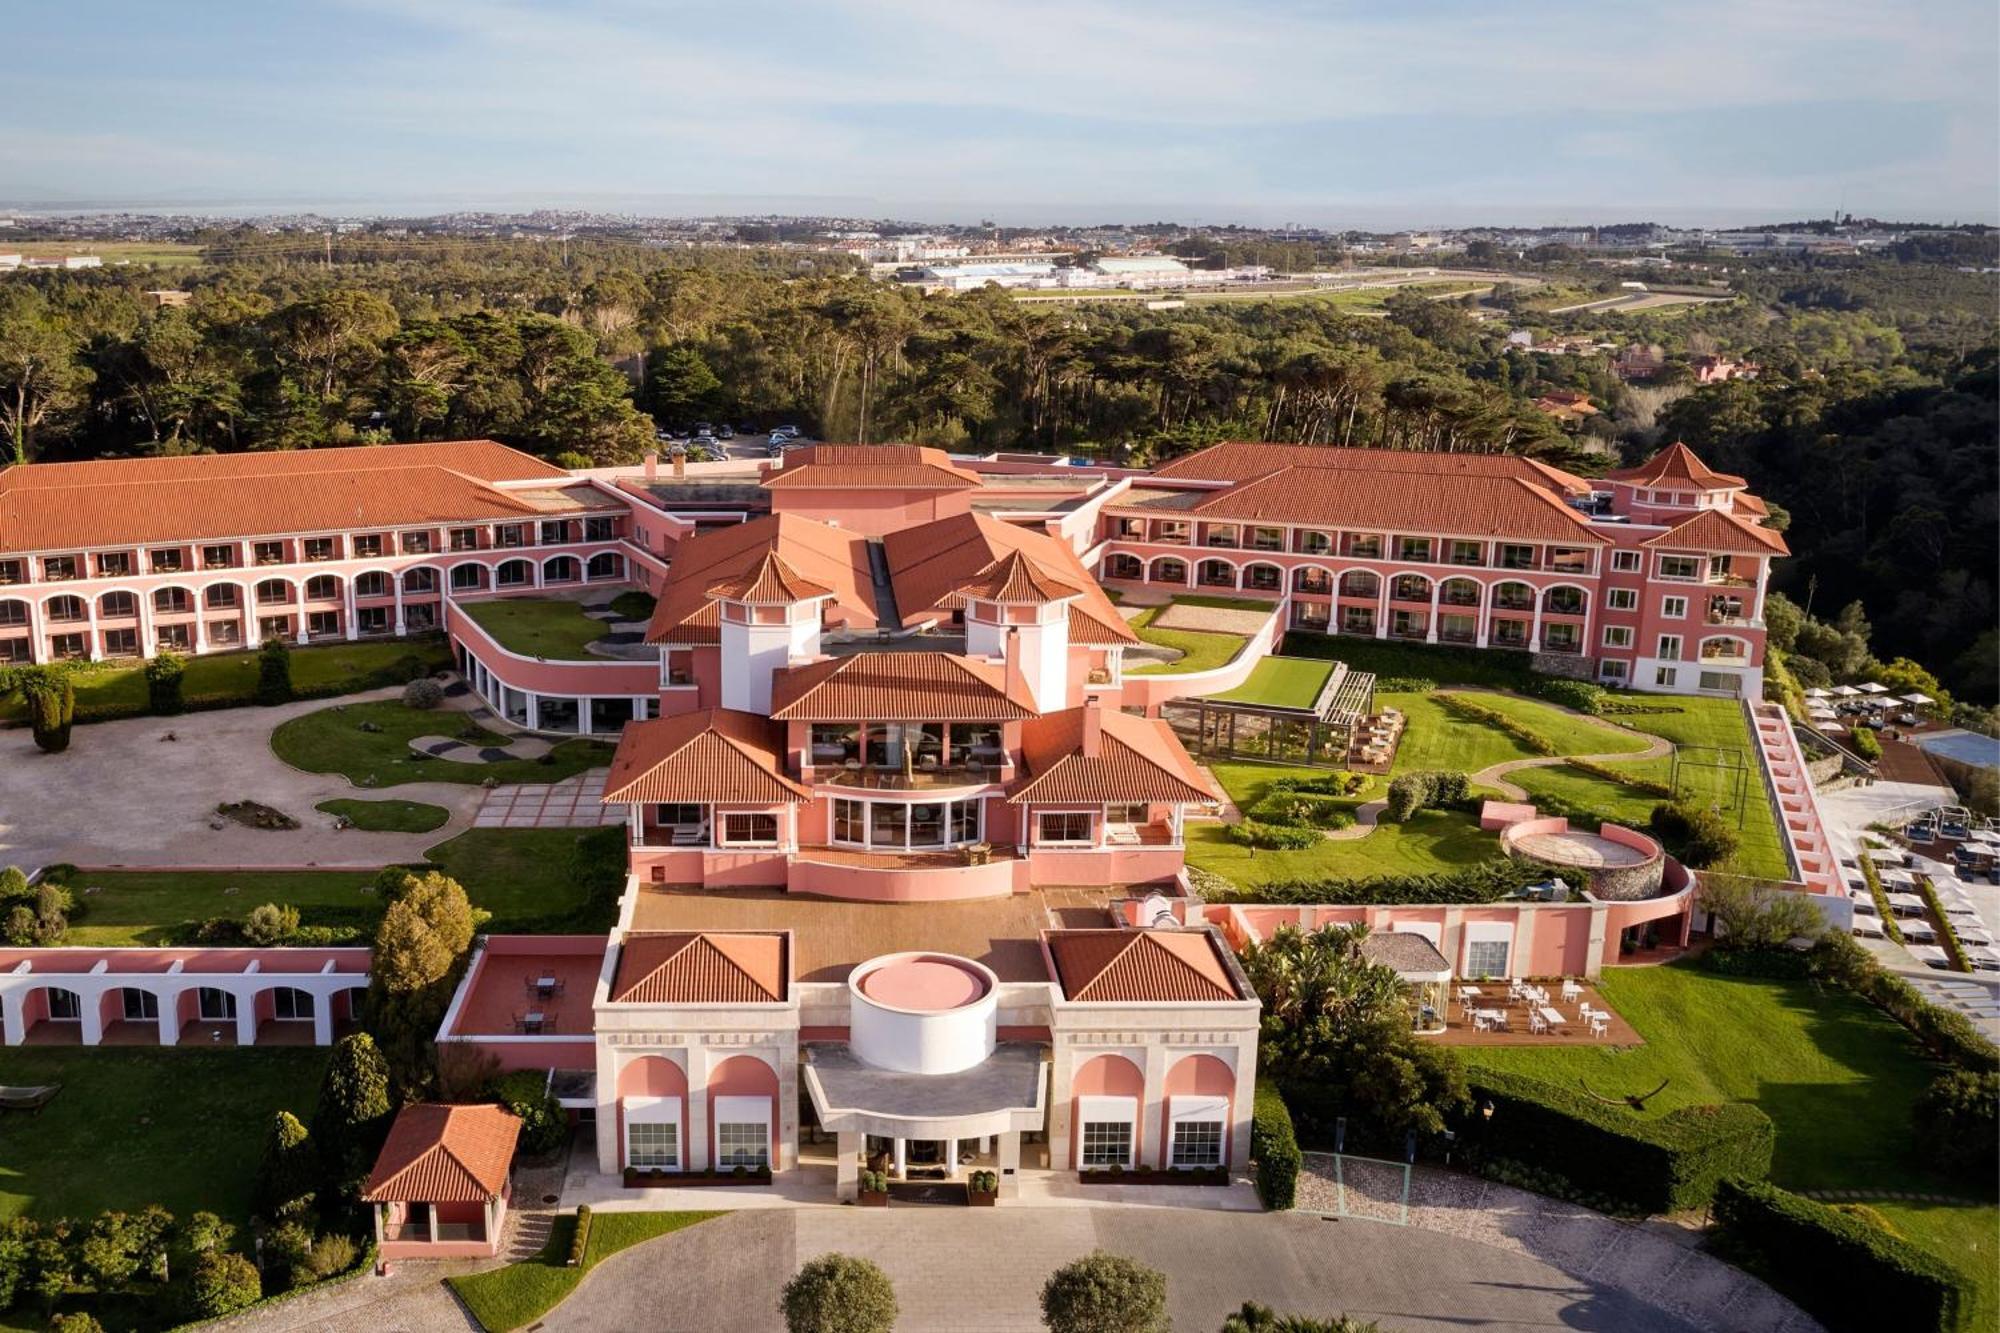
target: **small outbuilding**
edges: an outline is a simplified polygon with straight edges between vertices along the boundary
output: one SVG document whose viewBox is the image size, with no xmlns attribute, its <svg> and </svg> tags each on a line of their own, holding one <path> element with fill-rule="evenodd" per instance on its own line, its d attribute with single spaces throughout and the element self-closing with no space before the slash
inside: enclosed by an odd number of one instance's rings
<svg viewBox="0 0 2000 1333">
<path fill-rule="evenodd" d="M 522 1121 L 496 1105 L 417 1104 L 403 1108 L 397 1115 L 362 1196 L 375 1206 L 376 1238 L 381 1259 L 487 1258 L 499 1253 L 509 1196 L 509 1174 Z"/>
</svg>

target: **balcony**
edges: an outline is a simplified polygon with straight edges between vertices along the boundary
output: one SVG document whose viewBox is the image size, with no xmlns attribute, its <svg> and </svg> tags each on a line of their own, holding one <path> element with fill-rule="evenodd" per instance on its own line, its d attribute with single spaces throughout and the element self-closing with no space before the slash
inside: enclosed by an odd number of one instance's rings
<svg viewBox="0 0 2000 1333">
<path fill-rule="evenodd" d="M 1203 546 L 1211 548 L 1236 549 L 1240 546 L 1237 538 L 1232 534 L 1211 533 L 1204 539 Z"/>
<path fill-rule="evenodd" d="M 809 774 L 809 780 L 832 787 L 869 791 L 919 791 L 981 786 L 1006 780 L 1014 770 L 997 756 L 989 763 L 964 762 L 952 765 L 919 766 L 907 774 L 899 767 L 861 765 L 857 761 L 816 760 Z"/>
<path fill-rule="evenodd" d="M 1726 571 L 1709 571 L 1702 580 L 1706 585 L 1749 589 L 1755 586 L 1755 581 Z"/>
<path fill-rule="evenodd" d="M 1553 640 L 1542 643 L 1541 649 L 1542 653 L 1558 655 L 1578 655 L 1582 652 L 1580 642 L 1574 641 Z"/>
<path fill-rule="evenodd" d="M 1703 648 L 1698 659 L 1704 665 L 1731 666 L 1748 666 L 1750 658 L 1747 649 L 1740 646 L 1730 649 Z"/>
</svg>

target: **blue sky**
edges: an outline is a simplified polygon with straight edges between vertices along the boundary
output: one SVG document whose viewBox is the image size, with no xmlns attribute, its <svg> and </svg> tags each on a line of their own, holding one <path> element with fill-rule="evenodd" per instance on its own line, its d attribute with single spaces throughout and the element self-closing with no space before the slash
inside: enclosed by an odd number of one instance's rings
<svg viewBox="0 0 2000 1333">
<path fill-rule="evenodd" d="M 2000 8 L 1990 0 L 1753 0 L 1308 3 L 1304 0 L 1009 0 L 705 0 L 325 0 L 311 5 L 272 0 L 81 1 L 26 6 L 0 23 L 7 72 L 0 102 L 0 204 L 366 206 L 384 209 L 622 205 L 650 211 L 805 211 L 1019 222 L 1153 219 L 1392 226 L 1494 221 L 1716 220 L 1822 215 L 1837 207 L 1885 216 L 1994 220 L 2000 185 Z"/>
</svg>

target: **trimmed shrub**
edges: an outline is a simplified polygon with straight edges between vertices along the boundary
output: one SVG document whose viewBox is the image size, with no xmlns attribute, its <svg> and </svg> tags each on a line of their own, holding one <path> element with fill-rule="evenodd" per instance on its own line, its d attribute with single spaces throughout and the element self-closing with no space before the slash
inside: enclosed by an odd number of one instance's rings
<svg viewBox="0 0 2000 1333">
<path fill-rule="evenodd" d="M 1495 902 L 1514 895 L 1547 878 L 1547 869 L 1526 861 L 1498 857 L 1473 865 L 1430 874 L 1380 876 L 1363 879 L 1324 879 L 1273 881 L 1249 887 L 1204 881 L 1202 892 L 1205 900 L 1215 902 L 1236 901 L 1299 904 L 1470 904 Z"/>
<path fill-rule="evenodd" d="M 1272 792 L 1297 792 L 1330 795 L 1354 795 L 1365 789 L 1370 779 L 1365 775 L 1342 770 L 1334 770 L 1324 775 L 1311 778 L 1283 777 L 1273 780 L 1268 789 Z"/>
<path fill-rule="evenodd" d="M 1319 829 L 1309 826 L 1263 823 L 1252 820 L 1246 820 L 1226 827 L 1226 834 L 1232 842 L 1259 850 L 1300 850 L 1317 845 L 1321 840 Z"/>
<path fill-rule="evenodd" d="M 258 683 L 253 697 L 256 704 L 268 706 L 289 702 L 295 697 L 291 673 L 290 650 L 281 637 L 272 637 L 263 644 L 259 654 Z"/>
<path fill-rule="evenodd" d="M 1565 766 L 1597 778 L 1666 800 L 1671 800 L 1678 794 L 1670 784 L 1631 771 L 1615 769 L 1606 764 L 1580 757 L 1569 757 L 1564 760 Z"/>
<path fill-rule="evenodd" d="M 1966 1325 L 1973 1296 L 1969 1280 L 1943 1260 L 1866 1221 L 1763 1182 L 1723 1180 L 1713 1199 L 1717 1249 L 1772 1282 L 1834 1333 L 1873 1333 L 1885 1329 L 1924 1330 L 1928 1333 L 1955 1333 Z"/>
<path fill-rule="evenodd" d="M 1459 718 L 1492 726 L 1517 740 L 1534 753 L 1554 757 L 1560 750 L 1555 743 L 1531 727 L 1500 711 L 1453 693 L 1441 692 L 1433 695 L 1432 699 L 1447 712 Z"/>
<path fill-rule="evenodd" d="M 592 1213 L 589 1205 L 578 1205 L 576 1212 L 567 1261 L 569 1267 L 581 1267 L 587 1254 L 589 1237 L 592 1222 Z"/>
<path fill-rule="evenodd" d="M 1864 726 L 1855 726 L 1849 731 L 1850 747 L 1856 755 L 1872 763 L 1880 760 L 1882 756 L 1881 742 L 1872 729 Z"/>
<path fill-rule="evenodd" d="M 1601 712 L 1607 696 L 1603 688 L 1591 682 L 1557 677 L 1538 678 L 1529 691 L 1540 699 L 1586 714 L 1595 715 Z"/>
<path fill-rule="evenodd" d="M 1302 1159 L 1290 1113 L 1275 1084 L 1259 1080 L 1255 1088 L 1250 1153 L 1255 1169 L 1255 1183 L 1260 1198 L 1268 1210 L 1288 1210 L 1294 1207 L 1297 1181 Z"/>
<path fill-rule="evenodd" d="M 1475 1069 L 1467 1074 L 1474 1112 L 1459 1126 L 1461 1151 L 1468 1168 L 1485 1176 L 1622 1215 L 1646 1215 L 1686 1211 L 1707 1205 L 1724 1177 L 1762 1179 L 1769 1171 L 1775 1134 L 1770 1117 L 1747 1103 L 1687 1106 L 1658 1117 L 1644 1116 L 1557 1085 L 1502 1071 Z M 1476 1109 L 1490 1100 L 1495 1111 L 1489 1120 Z"/>
<path fill-rule="evenodd" d="M 1219 1333 L 1382 1333 L 1379 1323 L 1342 1315 L 1328 1318 L 1300 1315 L 1282 1315 L 1252 1300 L 1225 1320 Z"/>
<path fill-rule="evenodd" d="M 2000 1073 L 1951 1069 L 1937 1076 L 1916 1100 L 1912 1108 L 1913 1129 L 1919 1150 L 1936 1158 L 1940 1164 L 1961 1170 L 1970 1178 L 1991 1180 L 2000 1168 Z"/>
<path fill-rule="evenodd" d="M 835 1253 L 823 1255 L 806 1263 L 784 1288 L 779 1307 L 789 1333 L 891 1333 L 899 1313 L 892 1282 L 880 1267 L 865 1259 Z"/>
<path fill-rule="evenodd" d="M 195 1259 L 189 1272 L 185 1296 L 185 1312 L 193 1319 L 213 1319 L 232 1313 L 256 1302 L 262 1295 L 260 1279 L 255 1265 L 241 1254 L 212 1249 L 201 1253 Z"/>
<path fill-rule="evenodd" d="M 566 1113 L 549 1091 L 545 1074 L 539 1071 L 523 1070 L 505 1075 L 496 1081 L 492 1097 L 523 1121 L 518 1144 L 523 1152 L 538 1156 L 554 1151 L 566 1140 L 569 1130 Z"/>
<path fill-rule="evenodd" d="M 254 908 L 246 915 L 242 929 L 243 937 L 252 945 L 269 946 L 284 944 L 297 936 L 300 928 L 300 912 L 296 906 L 267 903 Z"/>
<path fill-rule="evenodd" d="M 1053 1333 L 1169 1333 L 1165 1274 L 1131 1259 L 1098 1249 L 1055 1270 L 1047 1280 L 1041 1292 L 1043 1323 Z"/>
<path fill-rule="evenodd" d="M 163 650 L 146 663 L 144 671 L 147 686 L 149 710 L 154 714 L 164 716 L 178 714 L 184 711 L 182 689 L 186 660 L 174 652 Z"/>
<path fill-rule="evenodd" d="M 340 1233 L 328 1233 L 317 1238 L 299 1268 L 294 1270 L 294 1281 L 301 1281 L 301 1276 L 312 1281 L 323 1281 L 353 1269 L 361 1257 L 361 1248 L 353 1238 Z"/>
<path fill-rule="evenodd" d="M 1354 822 L 1351 804 L 1341 797 L 1314 792 L 1290 789 L 1272 791 L 1245 812 L 1249 817 L 1264 823 L 1333 828 L 1348 827 Z"/>
<path fill-rule="evenodd" d="M 404 689 L 402 699 L 404 706 L 416 710 L 430 710 L 439 707 L 444 699 L 443 687 L 428 676 L 411 681 Z"/>
<path fill-rule="evenodd" d="M 1686 802 L 1656 804 L 1649 818 L 1649 828 L 1683 864 L 1693 869 L 1704 869 L 1727 861 L 1738 849 L 1738 836 L 1717 811 Z"/>
<path fill-rule="evenodd" d="M 18 686 L 25 699 L 34 742 L 44 753 L 59 753 L 68 749 L 75 712 L 75 688 L 69 673 L 46 667 L 35 667 L 23 671 Z"/>
<path fill-rule="evenodd" d="M 1459 806 L 1469 798 L 1470 778 L 1463 772 L 1431 770 L 1408 773 L 1393 780 L 1389 786 L 1385 814 L 1396 822 L 1405 822 L 1421 809 Z"/>
</svg>

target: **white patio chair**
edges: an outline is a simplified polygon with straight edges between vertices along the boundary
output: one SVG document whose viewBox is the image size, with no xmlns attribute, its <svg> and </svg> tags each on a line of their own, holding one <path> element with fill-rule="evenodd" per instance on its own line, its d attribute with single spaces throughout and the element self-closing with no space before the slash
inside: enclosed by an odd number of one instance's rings
<svg viewBox="0 0 2000 1333">
<path fill-rule="evenodd" d="M 1589 1019 L 1589 1029 L 1592 1036 L 1603 1036 L 1608 1034 L 1609 1020 L 1608 1016 L 1602 1011 L 1593 1011 Z"/>
</svg>

